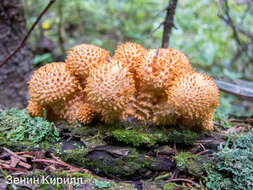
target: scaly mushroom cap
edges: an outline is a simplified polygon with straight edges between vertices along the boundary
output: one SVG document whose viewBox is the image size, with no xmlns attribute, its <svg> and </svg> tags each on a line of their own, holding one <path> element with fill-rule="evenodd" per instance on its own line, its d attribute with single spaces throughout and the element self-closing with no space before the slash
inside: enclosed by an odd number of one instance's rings
<svg viewBox="0 0 253 190">
<path fill-rule="evenodd" d="M 109 52 L 101 48 L 94 45 L 88 44 L 82 44 L 80 45 L 74 46 L 71 50 L 67 52 L 67 56 L 66 63 L 69 67 L 72 72 L 80 78 L 82 79 L 86 79 L 89 74 L 90 68 L 96 65 L 101 61 L 102 62 L 108 62 L 108 58 L 109 60 L 110 58 Z"/>
<path fill-rule="evenodd" d="M 34 102 L 31 100 L 28 101 L 28 107 L 27 105 L 26 109 L 31 116 L 34 117 L 43 117 L 43 109 L 45 109 L 47 118 L 50 121 L 55 121 L 59 120 L 58 115 L 54 113 L 53 109 L 49 106 L 43 106 L 37 103 L 38 102 Z"/>
<path fill-rule="evenodd" d="M 171 85 L 171 82 L 176 79 L 180 75 L 193 70 L 190 64 L 188 59 L 185 55 L 178 51 L 170 48 L 164 49 L 165 48 L 161 48 L 157 49 L 152 49 L 148 51 L 142 62 L 138 62 L 140 63 L 137 68 L 137 77 L 147 83 L 152 84 L 154 88 L 166 88 Z"/>
<path fill-rule="evenodd" d="M 168 103 L 175 114 L 179 116 L 177 123 L 183 125 L 190 127 L 188 128 L 207 130 L 211 130 L 213 125 L 212 122 L 212 118 L 214 110 L 219 104 L 219 92 L 217 87 L 214 81 L 210 77 L 203 74 L 193 72 L 189 72 L 181 75 L 167 91 L 168 99 Z"/>
<path fill-rule="evenodd" d="M 95 112 L 94 110 L 89 104 L 85 103 L 86 104 L 83 104 L 80 108 L 78 112 L 78 116 L 77 117 L 78 121 L 84 124 L 88 124 L 89 123 L 93 121 L 91 120 L 93 120 L 95 116 Z"/>
<path fill-rule="evenodd" d="M 111 60 L 111 62 L 106 64 L 99 64 L 98 66 L 91 69 L 89 77 L 87 79 L 87 85 L 85 91 L 87 94 L 87 101 L 102 115 L 102 119 L 106 122 L 112 122 L 117 119 L 119 119 L 121 113 L 124 108 L 124 106 L 132 100 L 135 91 L 135 87 L 132 73 L 130 73 L 128 67 L 124 67 L 122 63 L 118 60 Z"/>
<path fill-rule="evenodd" d="M 73 94 L 79 87 L 79 82 L 76 78 L 69 70 L 66 64 L 62 62 L 54 62 L 56 63 L 51 63 L 43 66 L 34 72 L 28 84 L 29 91 L 28 92 L 32 101 L 37 103 L 41 105 L 48 105 L 56 103 L 54 102 L 59 102 L 64 100 Z"/>
<path fill-rule="evenodd" d="M 167 94 L 163 94 L 159 100 L 152 108 L 152 123 L 154 123 L 156 125 L 176 125 L 177 120 L 180 116 L 176 114 L 174 110 L 173 109 L 173 105 L 169 102 L 168 101 L 168 96 Z"/>
<path fill-rule="evenodd" d="M 26 108 L 29 114 L 33 117 L 42 117 L 43 115 L 43 107 L 36 102 L 34 102 L 30 100 L 28 102 L 28 106 Z"/>
<path fill-rule="evenodd" d="M 127 42 L 118 46 L 112 59 L 119 60 L 124 64 L 126 64 L 123 66 L 128 66 L 131 72 L 135 72 L 136 67 L 139 63 L 144 57 L 146 53 L 146 50 L 140 45 L 135 43 Z"/>
<path fill-rule="evenodd" d="M 85 102 L 84 94 L 83 94 L 80 92 L 76 92 L 74 96 L 59 104 L 57 104 L 52 107 L 55 113 L 56 113 L 59 115 L 59 119 L 63 119 L 67 121 L 68 123 L 72 123 L 78 120 L 79 121 L 82 123 L 86 124 L 90 122 L 91 122 L 94 117 L 94 112 L 91 107 L 90 105 Z"/>
<path fill-rule="evenodd" d="M 138 87 L 136 94 L 135 92 L 135 97 L 134 101 L 128 104 L 124 110 L 124 111 L 121 118 L 124 120 L 128 120 L 128 118 L 134 118 L 138 120 L 140 122 L 145 124 L 146 123 L 150 123 L 152 122 L 153 112 L 153 108 L 157 103 L 161 97 L 161 94 L 165 94 L 165 93 L 158 89 L 154 89 L 148 85 L 141 83 Z"/>
</svg>

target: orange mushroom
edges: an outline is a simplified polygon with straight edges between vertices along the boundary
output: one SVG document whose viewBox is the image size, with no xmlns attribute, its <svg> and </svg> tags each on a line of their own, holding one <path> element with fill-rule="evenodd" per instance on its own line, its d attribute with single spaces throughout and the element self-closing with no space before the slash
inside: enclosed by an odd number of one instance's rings
<svg viewBox="0 0 253 190">
<path fill-rule="evenodd" d="M 98 111 L 102 116 L 102 120 L 106 122 L 112 122 L 120 118 L 121 113 L 125 107 L 125 105 L 132 101 L 134 94 L 135 90 L 135 86 L 133 76 L 129 71 L 128 67 L 123 66 L 122 62 L 118 60 L 114 60 L 112 59 L 110 63 L 106 64 L 101 63 L 91 69 L 89 77 L 87 79 L 87 84 L 85 90 L 87 94 L 87 102 L 91 104 L 97 112 Z"/>
<path fill-rule="evenodd" d="M 71 123 L 77 120 L 81 122 L 86 123 L 92 120 L 94 113 L 89 105 L 85 101 L 84 95 L 80 86 L 79 81 L 71 72 L 66 64 L 62 62 L 55 62 L 43 66 L 34 72 L 28 84 L 30 99 L 28 103 L 27 109 L 29 113 L 33 116 L 43 116 L 43 111 L 42 113 L 43 108 L 48 112 L 47 115 L 55 120 L 64 119 Z"/>
<path fill-rule="evenodd" d="M 186 126 L 193 129 L 207 130 L 211 130 L 213 126 L 212 119 L 214 112 L 215 108 L 219 105 L 219 91 L 214 81 L 210 77 L 200 73 L 191 72 L 187 72 L 179 77 L 167 90 L 169 109 L 173 116 L 176 115 L 177 124 L 181 125 Z"/>
<path fill-rule="evenodd" d="M 100 62 L 109 62 L 110 57 L 109 52 L 97 46 L 89 44 L 79 44 L 81 45 L 74 46 L 71 50 L 67 52 L 67 58 L 65 62 L 69 67 L 70 71 L 83 80 L 87 78 L 89 74 L 90 68 L 96 65 Z"/>
</svg>

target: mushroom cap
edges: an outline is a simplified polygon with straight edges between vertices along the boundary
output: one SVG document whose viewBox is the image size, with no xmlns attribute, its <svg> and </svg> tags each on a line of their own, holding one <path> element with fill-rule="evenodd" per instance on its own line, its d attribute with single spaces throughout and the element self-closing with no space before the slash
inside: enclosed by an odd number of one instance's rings
<svg viewBox="0 0 253 190">
<path fill-rule="evenodd" d="M 200 73 L 188 72 L 182 75 L 176 80 L 175 80 L 173 85 L 167 89 L 168 103 L 170 107 L 178 117 L 178 123 L 189 127 L 197 128 L 205 130 L 209 130 L 212 129 L 212 118 L 214 110 L 219 104 L 219 91 L 214 81 L 210 77 Z"/>
<path fill-rule="evenodd" d="M 28 104 L 26 108 L 29 114 L 33 117 L 42 117 L 43 115 L 43 107 L 39 104 L 36 102 L 34 102 L 30 100 L 29 99 Z"/>
<path fill-rule="evenodd" d="M 93 110 L 90 105 L 85 102 L 85 98 L 83 93 L 80 91 L 78 92 L 76 92 L 74 96 L 69 98 L 65 101 L 58 104 L 56 104 L 53 106 L 52 107 L 55 113 L 56 113 L 59 115 L 59 119 L 62 119 L 67 120 L 68 123 L 72 123 L 78 120 L 79 121 L 82 123 L 86 124 L 90 122 L 91 122 L 94 117 L 94 113 Z"/>
<path fill-rule="evenodd" d="M 128 67 L 126 67 L 118 60 L 111 60 L 111 62 L 106 64 L 99 64 L 98 66 L 91 69 L 89 77 L 87 79 L 87 84 L 85 90 L 87 94 L 87 102 L 91 104 L 102 116 L 102 119 L 106 122 L 111 122 L 116 119 L 118 119 L 119 115 L 124 108 L 124 106 L 132 100 L 135 90 L 135 86 L 132 73 L 130 73 Z"/>
<path fill-rule="evenodd" d="M 125 66 L 129 67 L 129 68 L 131 72 L 135 72 L 136 67 L 139 63 L 138 62 L 142 61 L 146 53 L 146 50 L 140 45 L 135 43 L 129 42 L 125 42 L 127 43 L 122 44 L 117 47 L 117 49 L 114 54 L 113 59 L 118 60 L 120 60 L 124 65 Z"/>
<path fill-rule="evenodd" d="M 108 62 L 108 58 L 109 60 L 110 58 L 109 52 L 97 46 L 89 44 L 79 44 L 81 45 L 74 46 L 71 50 L 67 52 L 67 57 L 66 61 L 65 61 L 71 71 L 72 72 L 80 78 L 83 79 L 87 78 L 89 74 L 90 68 L 96 65 L 100 62 Z"/>
<path fill-rule="evenodd" d="M 73 93 L 79 88 L 79 82 L 75 76 L 69 71 L 68 67 L 65 63 L 61 62 L 55 62 L 43 66 L 36 70 L 31 77 L 29 82 L 28 83 L 28 88 L 29 88 L 28 92 L 32 101 L 37 103 L 41 105 L 48 105 L 53 104 L 56 102 L 62 101 L 74 94 Z"/>
<path fill-rule="evenodd" d="M 95 112 L 93 108 L 89 104 L 85 103 L 86 104 L 83 104 L 80 108 L 78 112 L 77 119 L 80 122 L 84 124 L 88 124 L 88 123 L 92 122 L 92 121 L 95 116 Z"/>
<path fill-rule="evenodd" d="M 150 49 L 147 53 L 142 62 L 139 62 L 139 64 L 137 67 L 137 77 L 141 80 L 142 80 L 146 83 L 150 84 L 155 88 L 166 88 L 171 85 L 174 80 L 179 76 L 185 73 L 186 72 L 193 71 L 193 70 L 188 59 L 185 55 L 178 51 L 171 48 L 160 48 L 158 49 Z"/>
<path fill-rule="evenodd" d="M 122 115 L 122 119 L 127 120 L 129 119 L 127 118 L 134 118 L 138 120 L 140 122 L 145 124 L 146 123 L 150 123 L 152 122 L 153 112 L 153 108 L 157 103 L 164 92 L 162 92 L 158 89 L 154 89 L 152 88 L 148 85 L 147 85 L 142 84 L 138 85 L 137 91 L 135 95 L 134 101 L 133 101 L 127 105 Z"/>
<path fill-rule="evenodd" d="M 43 109 L 45 109 L 47 118 L 50 121 L 55 121 L 59 120 L 59 119 L 58 115 L 54 113 L 53 109 L 49 106 L 43 106 L 38 103 L 31 100 L 28 101 L 28 107 L 27 105 L 26 109 L 31 116 L 34 117 L 43 117 Z"/>
</svg>

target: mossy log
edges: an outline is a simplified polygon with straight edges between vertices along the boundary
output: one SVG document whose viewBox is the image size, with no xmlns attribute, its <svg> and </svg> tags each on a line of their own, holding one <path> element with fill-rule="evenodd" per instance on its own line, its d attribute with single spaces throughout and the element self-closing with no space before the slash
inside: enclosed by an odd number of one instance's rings
<svg viewBox="0 0 253 190">
<path fill-rule="evenodd" d="M 119 122 L 112 124 L 104 124 L 97 121 L 89 125 L 82 125 L 78 123 L 70 125 L 64 122 L 59 122 L 55 124 L 46 121 L 41 118 L 31 118 L 24 110 L 0 110 L 0 145 L 8 148 L 15 152 L 24 151 L 43 151 L 50 157 L 48 153 L 52 153 L 67 163 L 81 168 L 85 168 L 100 176 L 116 180 L 141 181 L 142 187 L 145 185 L 150 188 L 154 185 L 149 184 L 153 181 L 145 181 L 151 178 L 156 178 L 155 183 L 156 189 L 162 189 L 166 183 L 163 179 L 167 180 L 176 169 L 199 180 L 203 174 L 203 164 L 209 159 L 205 156 L 196 156 L 190 153 L 202 151 L 196 144 L 200 143 L 211 151 L 216 151 L 218 146 L 224 142 L 224 138 L 214 133 L 207 133 L 199 134 L 181 127 L 175 128 L 140 125 L 123 122 Z"/>
<path fill-rule="evenodd" d="M 44 141 L 36 144 L 29 142 L 17 142 L 7 141 L 3 136 L 0 144 L 14 151 L 22 151 L 26 150 L 31 151 L 36 151 L 40 150 L 53 153 L 59 157 L 64 161 L 75 166 L 89 169 L 96 174 L 116 179 L 136 180 L 149 178 L 158 172 L 169 172 L 175 169 L 176 165 L 175 159 L 173 157 L 173 149 L 168 146 L 175 143 L 180 147 L 189 147 L 201 137 L 196 133 L 183 128 L 175 129 L 169 129 L 164 127 L 146 126 L 135 125 L 127 123 L 119 123 L 112 125 L 107 125 L 95 123 L 88 126 L 85 126 L 77 124 L 69 125 L 63 122 L 61 122 L 56 124 L 62 137 L 58 142 L 52 143 Z M 70 136 L 71 140 L 66 137 Z"/>
</svg>

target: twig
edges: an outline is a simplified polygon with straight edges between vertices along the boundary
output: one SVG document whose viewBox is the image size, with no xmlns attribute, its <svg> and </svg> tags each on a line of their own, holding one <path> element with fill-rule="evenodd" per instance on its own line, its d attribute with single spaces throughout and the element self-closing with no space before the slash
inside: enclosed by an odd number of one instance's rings
<svg viewBox="0 0 253 190">
<path fill-rule="evenodd" d="M 175 170 L 170 177 L 170 181 L 172 179 L 175 179 L 178 175 L 179 171 L 180 170 L 176 169 Z"/>
<path fill-rule="evenodd" d="M 211 151 L 207 149 L 208 150 L 204 150 L 196 154 L 198 155 L 202 155 L 208 152 L 212 152 Z"/>
<path fill-rule="evenodd" d="M 24 172 L 25 173 L 29 171 L 24 169 L 18 168 L 13 168 L 5 166 L 0 166 L 1 169 L 14 170 L 12 171 Z"/>
<path fill-rule="evenodd" d="M 175 179 L 170 179 L 166 181 L 169 182 L 175 182 L 179 181 L 191 183 L 193 185 L 199 188 L 200 188 L 200 185 L 191 180 L 182 178 L 177 178 Z"/>
<path fill-rule="evenodd" d="M 151 35 L 159 29 L 164 23 L 164 21 L 162 21 L 156 28 L 151 31 Z"/>
<path fill-rule="evenodd" d="M 15 153 L 8 149 L 4 147 L 3 146 L 3 150 L 4 150 L 13 156 L 19 159 L 20 160 L 25 161 L 26 163 L 26 159 L 21 156 L 19 156 Z"/>
<path fill-rule="evenodd" d="M 237 51 L 233 57 L 230 62 L 230 65 L 234 63 L 238 58 L 242 56 L 242 55 L 244 52 L 251 63 L 253 60 L 248 51 L 251 44 L 253 40 L 253 34 L 244 30 L 237 25 L 236 25 L 231 16 L 230 12 L 230 8 L 228 4 L 228 0 L 219 0 L 219 6 L 218 17 L 222 19 L 225 23 L 231 27 L 233 34 L 233 35 L 238 46 L 237 49 Z M 249 7 L 248 8 L 244 13 L 243 17 L 241 17 L 240 25 L 242 25 L 243 20 L 246 15 L 249 11 L 252 5 L 248 4 Z M 245 35 L 243 36 L 247 37 L 249 42 L 247 43 L 240 39 L 239 35 Z"/>
<path fill-rule="evenodd" d="M 170 0 L 169 3 L 165 19 L 164 24 L 164 28 L 162 40 L 162 48 L 168 48 L 169 44 L 170 34 L 171 34 L 171 30 L 174 26 L 174 18 L 175 10 L 177 6 L 177 0 Z"/>
<path fill-rule="evenodd" d="M 223 1 L 222 7 L 223 6 L 225 6 L 225 15 L 227 16 L 221 15 L 223 14 L 218 14 L 218 18 L 219 17 L 224 21 L 230 26 L 231 26 L 233 33 L 234 36 L 236 41 L 240 46 L 241 44 L 241 42 L 238 35 L 236 27 L 230 15 L 230 8 L 229 8 L 227 0 Z M 222 8 L 221 9 L 222 11 Z"/>
<path fill-rule="evenodd" d="M 35 22 L 34 22 L 32 26 L 25 36 L 23 40 L 21 42 L 16 48 L 16 49 L 9 54 L 0 64 L 0 68 L 5 64 L 6 64 L 8 60 L 18 52 L 24 45 L 26 41 L 35 27 L 38 23 L 42 17 L 47 11 L 56 0 L 50 0 L 50 1 L 46 7 L 40 14 L 37 18 Z"/>
<path fill-rule="evenodd" d="M 66 167 L 69 168 L 74 169 L 78 171 L 80 171 L 83 169 L 77 168 L 66 163 L 62 161 L 49 160 L 43 159 L 35 159 L 31 161 L 34 162 L 44 162 L 48 163 L 61 165 Z"/>
</svg>

